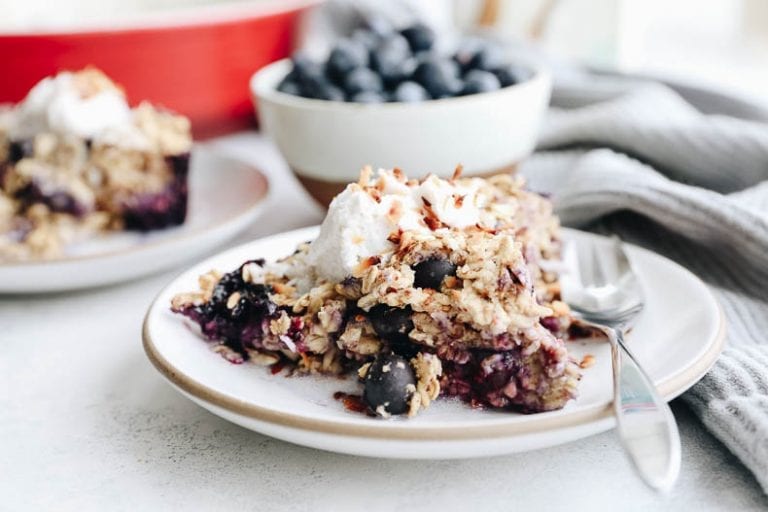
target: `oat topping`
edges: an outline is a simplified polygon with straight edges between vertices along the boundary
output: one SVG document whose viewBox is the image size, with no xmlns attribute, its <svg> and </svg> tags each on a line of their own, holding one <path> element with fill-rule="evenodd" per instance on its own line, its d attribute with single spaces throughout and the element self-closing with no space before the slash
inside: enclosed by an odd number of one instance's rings
<svg viewBox="0 0 768 512">
<path fill-rule="evenodd" d="M 421 180 L 410 180 L 399 170 L 374 172 L 367 167 L 356 184 L 350 185 L 331 207 L 317 240 L 301 245 L 294 254 L 273 263 L 248 263 L 223 276 L 210 288 L 217 274 L 209 274 L 200 292 L 176 296 L 171 307 L 201 325 L 204 336 L 246 356 L 272 354 L 297 372 L 344 374 L 355 372 L 364 384 L 363 400 L 371 413 L 384 417 L 394 414 L 416 415 L 440 396 L 456 396 L 476 406 L 531 412 L 559 409 L 576 396 L 582 368 L 587 368 L 591 360 L 573 361 L 564 342 L 574 324 L 567 305 L 559 300 L 558 274 L 551 270 L 560 253 L 559 224 L 547 199 L 525 190 L 522 179 L 503 174 L 486 179 L 462 178 L 459 171 L 448 181 L 431 176 Z M 243 304 L 247 313 L 233 313 Z"/>
<path fill-rule="evenodd" d="M 16 261 L 60 257 L 71 244 L 107 231 L 122 229 L 145 231 L 180 224 L 186 216 L 188 159 L 191 146 L 190 124 L 185 117 L 159 110 L 146 102 L 131 110 L 121 89 L 101 72 L 92 67 L 75 73 L 65 72 L 41 81 L 20 104 L 0 110 L 0 261 Z"/>
</svg>

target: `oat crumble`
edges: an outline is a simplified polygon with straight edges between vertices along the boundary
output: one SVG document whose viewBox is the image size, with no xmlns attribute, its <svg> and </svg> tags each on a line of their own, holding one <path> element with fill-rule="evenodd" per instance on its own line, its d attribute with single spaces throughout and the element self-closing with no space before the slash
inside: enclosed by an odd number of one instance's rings
<svg viewBox="0 0 768 512">
<path fill-rule="evenodd" d="M 523 179 L 505 174 L 485 179 L 464 178 L 408 180 L 401 170 L 380 171 L 378 177 L 365 168 L 358 183 L 349 186 L 347 192 L 358 202 L 382 205 L 381 216 L 373 219 L 394 227 L 382 239 L 371 240 L 369 231 L 348 235 L 352 244 L 370 243 L 376 254 L 354 253 L 343 279 L 330 279 L 313 257 L 313 242 L 300 245 L 294 254 L 276 262 L 250 261 L 228 274 L 210 273 L 200 278 L 200 291 L 176 295 L 171 308 L 197 323 L 205 337 L 260 364 L 273 362 L 288 365 L 297 373 L 356 374 L 363 383 L 369 411 L 385 418 L 392 414 L 416 415 L 441 396 L 456 396 L 474 406 L 512 410 L 529 413 L 559 409 L 576 396 L 582 369 L 589 366 L 589 360 L 575 361 L 568 353 L 565 342 L 573 322 L 567 305 L 559 300 L 558 276 L 550 263 L 558 259 L 561 245 L 558 222 L 547 199 L 525 189 Z"/>
</svg>

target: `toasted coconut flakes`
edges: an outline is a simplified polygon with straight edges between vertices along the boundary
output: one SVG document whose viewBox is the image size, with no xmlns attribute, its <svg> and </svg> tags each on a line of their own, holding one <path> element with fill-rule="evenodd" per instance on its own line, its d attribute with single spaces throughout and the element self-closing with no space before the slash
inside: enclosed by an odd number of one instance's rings
<svg viewBox="0 0 768 512">
<path fill-rule="evenodd" d="M 456 287 L 459 283 L 459 280 L 454 276 L 450 276 L 450 275 L 445 277 L 443 281 L 443 285 L 447 288 L 451 289 Z"/>
<path fill-rule="evenodd" d="M 393 203 L 389 210 L 387 214 L 387 218 L 389 219 L 391 223 L 397 225 L 399 222 L 403 214 L 403 209 L 402 204 L 398 201 L 393 201 Z"/>
<path fill-rule="evenodd" d="M 433 231 L 437 230 L 438 229 L 442 226 L 442 223 L 435 217 L 430 216 L 426 216 L 422 219 L 428 227 Z"/>
<path fill-rule="evenodd" d="M 401 229 L 398 229 L 398 231 L 390 233 L 390 234 L 387 239 L 389 242 L 395 245 L 400 245 L 402 237 L 402 233 L 403 233 Z"/>
<path fill-rule="evenodd" d="M 369 165 L 365 165 L 361 170 L 359 178 L 358 183 L 361 187 L 369 187 L 371 177 L 373 173 L 372 167 Z"/>
<path fill-rule="evenodd" d="M 376 265 L 382 260 L 379 256 L 371 256 L 361 261 L 356 267 L 353 272 L 353 276 L 358 277 L 364 273 L 367 269 Z"/>
</svg>

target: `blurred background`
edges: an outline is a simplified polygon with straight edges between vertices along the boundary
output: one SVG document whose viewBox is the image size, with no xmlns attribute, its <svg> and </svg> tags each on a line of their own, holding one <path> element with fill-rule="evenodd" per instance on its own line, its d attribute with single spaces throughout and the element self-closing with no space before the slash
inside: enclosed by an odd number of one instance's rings
<svg viewBox="0 0 768 512">
<path fill-rule="evenodd" d="M 101 67 L 127 90 L 132 101 L 148 98 L 192 117 L 198 137 L 239 129 L 254 123 L 251 103 L 246 84 L 252 73 L 269 62 L 287 56 L 296 44 L 300 15 L 308 7 L 321 2 L 311 0 L 31 0 L 0 0 L 0 51 L 6 63 L 0 91 L 0 102 L 18 101 L 42 77 L 63 68 L 77 68 L 90 63 Z M 596 69 L 644 75 L 719 89 L 768 104 L 768 2 L 761 0 L 675 0 L 455 0 L 426 0 L 403 3 L 426 17 L 438 27 L 491 33 L 502 39 L 535 46 L 553 59 L 582 63 Z M 366 0 L 361 4 L 385 6 L 392 3 Z"/>
</svg>

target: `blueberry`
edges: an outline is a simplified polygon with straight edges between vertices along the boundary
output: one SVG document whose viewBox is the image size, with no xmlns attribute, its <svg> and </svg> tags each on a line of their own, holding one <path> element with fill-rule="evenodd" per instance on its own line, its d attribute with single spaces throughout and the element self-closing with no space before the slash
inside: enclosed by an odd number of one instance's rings
<svg viewBox="0 0 768 512">
<path fill-rule="evenodd" d="M 406 358 L 393 354 L 379 354 L 369 367 L 364 379 L 363 400 L 370 409 L 380 415 L 396 415 L 406 413 L 409 409 L 409 403 L 414 391 L 416 382 L 414 371 Z"/>
<path fill-rule="evenodd" d="M 417 23 L 401 31 L 401 33 L 407 40 L 413 52 L 423 51 L 431 49 L 434 43 L 435 38 L 435 34 L 433 30 L 427 26 L 421 23 Z"/>
<path fill-rule="evenodd" d="M 499 68 L 493 71 L 493 72 L 499 80 L 502 87 L 505 87 L 517 84 L 526 80 L 530 77 L 530 71 L 520 66 L 512 65 Z"/>
<path fill-rule="evenodd" d="M 321 64 L 313 60 L 303 52 L 297 52 L 292 57 L 292 61 L 293 67 L 288 76 L 300 83 L 307 77 L 319 77 L 323 75 L 323 70 Z"/>
<path fill-rule="evenodd" d="M 31 139 L 21 139 L 23 140 L 12 141 L 9 146 L 8 151 L 8 159 L 11 163 L 15 163 L 26 157 L 34 155 L 34 141 Z"/>
<path fill-rule="evenodd" d="M 386 98 L 383 93 L 372 91 L 362 91 L 354 95 L 349 98 L 349 101 L 356 103 L 368 103 L 366 104 L 382 103 L 386 101 Z"/>
<path fill-rule="evenodd" d="M 428 92 L 418 83 L 411 81 L 405 81 L 398 85 L 393 94 L 393 101 L 410 103 L 424 101 L 430 99 Z"/>
<path fill-rule="evenodd" d="M 369 30 L 359 28 L 355 30 L 349 38 L 358 44 L 366 48 L 369 52 L 373 50 L 378 45 L 380 41 L 380 37 L 373 32 Z"/>
<path fill-rule="evenodd" d="M 313 76 L 311 75 L 304 78 L 301 83 L 301 95 L 305 97 L 324 100 L 335 101 L 344 101 L 345 96 L 343 91 L 334 85 L 324 76 Z"/>
<path fill-rule="evenodd" d="M 301 89 L 300 85 L 296 82 L 287 77 L 277 86 L 277 90 L 284 93 L 299 96 L 301 95 Z"/>
<path fill-rule="evenodd" d="M 488 92 L 498 90 L 501 86 L 499 79 L 491 72 L 479 70 L 471 70 L 464 76 L 464 86 L 462 90 L 462 95 L 467 95 Z"/>
<path fill-rule="evenodd" d="M 453 96 L 460 92 L 462 85 L 458 77 L 458 72 L 456 64 L 449 60 L 433 58 L 425 61 L 418 65 L 413 75 L 416 81 L 422 85 L 429 93 L 433 98 Z"/>
<path fill-rule="evenodd" d="M 461 41 L 452 59 L 458 64 L 462 71 L 467 71 L 470 67 L 470 63 L 475 56 L 482 47 L 484 43 L 480 40 L 476 38 L 471 38 Z"/>
<path fill-rule="evenodd" d="M 469 61 L 467 71 L 469 70 L 476 69 L 486 71 L 491 71 L 503 67 L 506 63 L 506 58 L 503 50 L 498 46 L 490 44 L 486 44 L 480 48 Z"/>
<path fill-rule="evenodd" d="M 411 52 L 407 41 L 404 37 L 398 34 L 392 34 L 382 41 L 380 45 L 371 52 L 371 67 L 378 72 L 386 83 L 393 84 L 398 82 L 410 76 L 413 72 L 416 66 L 416 62 L 412 58 Z"/>
<path fill-rule="evenodd" d="M 414 284 L 415 287 L 440 290 L 443 280 L 448 276 L 455 276 L 457 267 L 447 259 L 439 258 L 430 258 L 415 265 L 413 269 L 415 273 Z"/>
<path fill-rule="evenodd" d="M 439 56 L 436 52 L 429 50 L 425 51 L 414 52 L 414 57 L 418 65 L 423 62 L 434 59 L 439 58 Z"/>
<path fill-rule="evenodd" d="M 393 65 L 382 72 L 381 76 L 386 86 L 391 89 L 395 87 L 400 83 L 411 78 L 418 65 L 416 59 L 409 57 Z"/>
<path fill-rule="evenodd" d="M 324 74 L 323 70 L 323 66 L 309 58 L 306 54 L 299 52 L 292 57 L 293 67 L 291 71 L 284 80 L 293 82 L 298 85 L 301 96 L 318 99 L 343 101 L 343 95 L 341 91 L 336 88 Z"/>
<path fill-rule="evenodd" d="M 383 89 L 383 84 L 380 76 L 370 69 L 366 68 L 357 68 L 349 73 L 344 80 L 344 88 L 348 96 L 351 97 L 361 92 L 381 92 Z"/>
<path fill-rule="evenodd" d="M 341 39 L 336 44 L 329 56 L 326 67 L 328 76 L 337 81 L 341 81 L 347 73 L 358 67 L 366 67 L 368 64 L 368 50 L 362 43 L 349 39 Z"/>
<path fill-rule="evenodd" d="M 240 288 L 245 285 L 240 271 L 234 271 L 224 274 L 222 277 L 214 288 L 211 295 L 210 304 L 218 306 L 225 304 L 229 296 Z"/>
<path fill-rule="evenodd" d="M 371 308 L 368 314 L 371 323 L 377 335 L 381 338 L 387 341 L 397 343 L 410 343 L 408 335 L 414 327 L 411 317 L 412 311 L 409 307 L 401 308 L 391 307 L 385 304 L 378 304 Z"/>
</svg>

